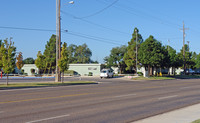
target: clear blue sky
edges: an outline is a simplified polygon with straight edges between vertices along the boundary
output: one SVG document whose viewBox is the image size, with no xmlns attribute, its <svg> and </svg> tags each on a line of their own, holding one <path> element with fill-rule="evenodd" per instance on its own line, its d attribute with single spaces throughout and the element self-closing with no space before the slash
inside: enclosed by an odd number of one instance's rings
<svg viewBox="0 0 200 123">
<path fill-rule="evenodd" d="M 183 20 L 185 23 L 185 27 L 190 29 L 186 31 L 186 41 L 190 41 L 190 49 L 200 54 L 200 45 L 199 41 L 200 27 L 199 23 L 200 19 L 199 13 L 200 11 L 200 0 L 124 0 L 118 0 L 113 6 L 107 7 L 117 0 L 74 0 L 74 4 L 66 4 L 71 0 L 61 0 L 61 10 L 62 24 L 61 26 L 63 30 L 68 30 L 68 33 L 62 33 L 62 42 L 67 42 L 68 45 L 73 44 L 79 45 L 86 43 L 93 53 L 92 58 L 93 60 L 97 60 L 101 63 L 103 63 L 103 58 L 109 55 L 112 48 L 122 45 L 127 45 L 128 41 L 130 41 L 133 30 L 136 26 L 138 28 L 144 40 L 150 36 L 148 35 L 153 35 L 157 40 L 161 41 L 164 45 L 168 45 L 168 38 L 170 41 L 170 45 L 179 52 L 183 44 L 182 40 L 183 35 L 181 29 Z M 44 52 L 45 45 L 51 36 L 56 31 L 40 31 L 17 29 L 7 29 L 1 27 L 12 27 L 34 29 L 39 29 L 56 30 L 56 0 L 1 0 L 0 2 L 1 8 L 0 15 L 0 39 L 4 40 L 6 38 L 12 37 L 18 52 L 22 51 L 24 58 L 31 57 L 36 58 L 37 52 L 40 51 Z"/>
</svg>

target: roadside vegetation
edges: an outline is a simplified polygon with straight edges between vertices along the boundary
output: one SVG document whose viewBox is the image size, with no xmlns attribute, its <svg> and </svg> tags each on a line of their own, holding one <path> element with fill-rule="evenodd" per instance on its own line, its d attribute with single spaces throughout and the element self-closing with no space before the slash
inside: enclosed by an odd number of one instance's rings
<svg viewBox="0 0 200 123">
<path fill-rule="evenodd" d="M 156 77 L 145 77 L 139 76 L 141 77 L 131 78 L 134 80 L 167 80 L 176 79 L 172 77 L 160 77 L 154 76 Z"/>
<path fill-rule="evenodd" d="M 191 122 L 193 123 L 200 123 L 200 119 L 198 120 Z"/>
<path fill-rule="evenodd" d="M 57 82 L 37 82 L 33 83 L 35 82 L 31 83 L 16 83 L 5 85 L 7 84 L 0 84 L 0 90 L 5 89 L 11 89 L 24 88 L 28 88 L 43 87 L 49 87 L 60 86 L 75 85 L 91 84 L 96 84 L 96 82 L 90 81 L 71 81 L 69 82 L 65 82 L 61 83 Z"/>
</svg>

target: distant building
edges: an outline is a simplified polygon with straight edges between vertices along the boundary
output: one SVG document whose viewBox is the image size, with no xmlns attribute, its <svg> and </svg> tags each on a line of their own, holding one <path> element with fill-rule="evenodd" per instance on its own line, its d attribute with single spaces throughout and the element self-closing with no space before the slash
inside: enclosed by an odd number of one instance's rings
<svg viewBox="0 0 200 123">
<path fill-rule="evenodd" d="M 76 72 L 82 76 L 87 76 L 89 73 L 90 72 L 95 76 L 100 75 L 100 71 L 101 69 L 100 68 L 101 64 L 69 64 L 69 70 L 72 70 Z"/>
<path fill-rule="evenodd" d="M 25 74 L 26 72 L 28 76 L 29 75 L 32 75 L 31 70 L 31 69 L 35 69 L 35 73 L 38 73 L 39 69 L 37 68 L 35 64 L 24 64 L 22 68 L 21 67 L 21 71 L 23 69 Z"/>
<path fill-rule="evenodd" d="M 81 75 L 82 76 L 86 76 L 90 73 L 88 72 L 91 72 L 93 76 L 101 75 L 100 74 L 100 70 L 101 70 L 100 68 L 101 64 L 69 64 L 69 69 L 67 70 L 72 70 L 76 73 Z M 35 69 L 35 73 L 38 73 L 39 69 L 37 68 L 35 64 L 23 64 L 25 65 L 21 68 L 25 71 L 23 72 L 29 74 L 27 75 L 32 75 L 31 70 L 31 69 Z"/>
</svg>

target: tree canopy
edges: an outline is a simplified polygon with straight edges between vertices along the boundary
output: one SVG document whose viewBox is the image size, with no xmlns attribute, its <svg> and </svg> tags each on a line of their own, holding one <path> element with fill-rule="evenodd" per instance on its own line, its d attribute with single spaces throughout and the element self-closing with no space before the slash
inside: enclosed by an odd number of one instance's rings
<svg viewBox="0 0 200 123">
<path fill-rule="evenodd" d="M 34 64 L 35 62 L 35 60 L 31 57 L 29 57 L 23 60 L 24 65 L 25 64 Z"/>
<path fill-rule="evenodd" d="M 130 42 L 128 42 L 127 52 L 125 53 L 123 59 L 127 67 L 126 66 L 126 70 L 128 70 L 133 71 L 131 70 L 136 69 L 136 36 L 137 38 L 137 42 L 138 52 L 140 47 L 140 46 L 143 41 L 143 39 L 141 35 L 140 33 L 139 35 L 139 30 L 136 28 L 135 27 L 133 34 L 132 33 L 132 38 Z"/>
</svg>

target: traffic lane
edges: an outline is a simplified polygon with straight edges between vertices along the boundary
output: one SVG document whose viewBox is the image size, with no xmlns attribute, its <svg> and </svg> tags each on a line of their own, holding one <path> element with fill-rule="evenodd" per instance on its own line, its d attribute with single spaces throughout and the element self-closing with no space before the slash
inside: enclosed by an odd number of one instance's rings
<svg viewBox="0 0 200 123">
<path fill-rule="evenodd" d="M 200 85 L 196 85 L 197 83 L 194 84 L 190 82 L 190 83 L 185 85 L 184 83 L 174 84 L 173 82 L 172 86 L 171 84 L 166 85 L 160 84 L 159 85 L 157 81 L 156 83 L 150 83 L 142 85 L 141 84 L 137 85 L 135 84 L 137 83 L 128 83 L 130 84 L 125 83 L 117 85 L 108 84 L 104 85 L 105 84 L 95 85 L 89 85 L 79 86 L 75 86 L 69 87 L 71 86 L 65 87 L 58 87 L 59 89 L 59 94 L 58 94 L 54 92 L 58 91 L 56 86 L 54 89 L 54 87 L 38 89 L 39 88 L 33 89 L 21 89 L 16 91 L 16 92 L 11 90 L 10 92 L 9 89 L 7 93 L 7 91 L 0 91 L 0 99 L 3 101 L 20 100 L 27 100 L 27 96 L 29 98 L 42 98 L 43 96 L 48 97 L 53 97 L 57 95 L 65 95 L 69 93 L 77 93 L 81 91 L 84 91 L 84 93 L 96 92 L 100 92 L 102 91 L 101 87 L 104 87 L 104 93 L 105 91 L 105 90 L 110 91 L 110 89 L 114 89 L 118 90 L 129 89 L 134 90 L 134 92 L 144 91 L 148 91 L 148 88 L 151 92 L 151 89 L 156 89 L 160 88 L 163 90 L 168 89 L 170 86 L 176 89 L 177 86 L 181 86 L 183 88 L 181 89 L 186 89 L 190 87 L 196 87 Z M 47 93 L 48 95 L 48 96 L 46 95 Z M 87 89 L 84 88 L 86 87 Z M 67 89 L 64 89 L 65 88 Z M 75 88 L 77 89 L 74 89 Z M 36 91 L 38 92 L 35 92 Z"/>
<path fill-rule="evenodd" d="M 64 81 L 89 81 L 104 82 L 113 82 L 114 80 L 118 82 L 122 81 L 119 79 L 123 77 L 106 78 L 101 79 L 100 77 L 96 76 L 89 77 L 83 76 L 84 77 L 80 76 L 66 76 L 68 77 L 64 77 Z M 35 82 L 53 82 L 55 81 L 55 77 L 23 77 L 25 78 L 21 77 L 10 77 L 8 81 L 10 83 L 20 83 Z M 0 79 L 0 84 L 5 84 L 6 82 L 6 78 L 2 78 L 4 79 Z M 123 79 L 123 81 L 131 81 L 128 79 Z"/>
<path fill-rule="evenodd" d="M 119 95 L 118 97 L 123 97 L 123 95 Z M 130 95 L 128 92 L 129 96 L 135 96 L 135 95 Z M 150 96 L 145 97 L 145 98 L 150 97 Z M 125 97 L 127 97 L 127 95 Z M 102 100 L 101 98 L 100 100 Z M 86 102 L 88 101 L 86 100 Z M 141 99 L 138 99 L 141 100 Z M 84 97 L 84 98 L 86 98 Z M 99 95 L 98 95 L 99 96 Z M 144 97 L 143 97 L 144 98 Z M 79 101 L 78 101 L 79 102 Z M 145 102 L 146 102 L 146 101 Z M 56 103 L 56 102 L 55 102 Z M 83 103 L 83 102 L 82 102 Z M 68 108 L 69 108 L 69 107 Z"/>
<path fill-rule="evenodd" d="M 97 118 L 99 122 L 102 119 L 98 119 L 100 115 L 100 117 L 104 117 L 105 121 L 113 122 L 113 118 L 117 119 L 116 118 L 115 115 L 119 115 L 118 113 L 116 114 L 116 112 L 120 112 L 124 111 L 125 112 L 121 114 L 125 114 L 126 118 L 119 116 L 116 117 L 121 119 L 117 120 L 118 121 L 124 121 L 128 119 L 128 115 L 130 120 L 134 115 L 134 119 L 137 120 L 137 117 L 146 116 L 148 116 L 152 114 L 150 113 L 146 114 L 137 113 L 140 112 L 149 112 L 150 108 L 154 112 L 153 114 L 163 110 L 162 107 L 165 106 L 171 105 L 168 100 L 162 101 L 164 102 L 159 102 L 159 98 L 154 99 L 149 96 L 142 98 L 138 99 L 134 98 L 125 98 L 121 96 L 118 96 L 118 98 L 123 98 L 123 100 L 110 100 L 98 102 L 90 104 L 80 103 L 79 104 L 79 105 L 80 106 L 71 106 L 71 104 L 68 108 L 65 104 L 63 106 L 59 104 L 56 108 L 57 109 L 52 109 L 53 106 L 47 107 L 48 111 L 39 111 L 42 113 L 46 113 L 51 112 L 48 116 L 56 116 L 54 115 L 59 114 L 63 115 L 65 113 L 71 113 L 70 115 L 71 117 L 69 118 L 73 118 L 74 114 L 79 116 L 75 118 L 76 119 L 80 119 L 80 123 L 82 120 L 86 120 L 88 119 L 84 119 L 85 117 L 89 117 L 91 122 L 94 117 L 94 122 Z M 184 100 L 187 103 L 194 99 L 199 100 L 199 95 L 198 98 L 192 98 L 196 96 L 190 96 L 189 94 L 189 96 L 183 99 L 179 97 L 178 102 L 171 99 L 171 103 L 175 105 L 175 104 L 180 106 L 180 101 L 183 105 Z M 130 114 L 130 115 L 126 113 L 128 109 L 131 113 L 133 108 L 135 112 Z M 73 119 L 69 120 L 70 122 L 74 121 L 75 120 Z M 171 108 L 167 109 L 166 107 L 165 110 L 171 110 Z M 38 113 L 33 113 L 30 115 L 34 115 Z M 43 116 L 39 118 L 45 118 L 44 114 Z M 161 103 L 161 106 L 157 105 L 156 103 L 160 104 Z M 156 108 L 161 109 L 155 111 L 153 110 L 158 109 Z M 109 114 L 109 117 L 105 119 L 106 115 L 107 117 Z M 140 111 L 135 111 L 135 109 L 137 109 Z M 135 97 L 135 94 L 131 96 Z M 77 110 L 77 112 L 73 113 L 73 112 Z M 152 108 L 152 105 L 156 105 L 154 106 Z M 81 118 L 82 114 L 83 116 L 82 119 Z M 93 114 L 97 115 L 93 116 Z M 34 119 L 32 120 L 36 120 L 38 119 Z M 84 104 L 82 105 L 81 106 L 80 104 Z M 79 122 L 79 120 L 76 121 Z M 81 108 L 84 107 L 86 108 Z"/>
</svg>

